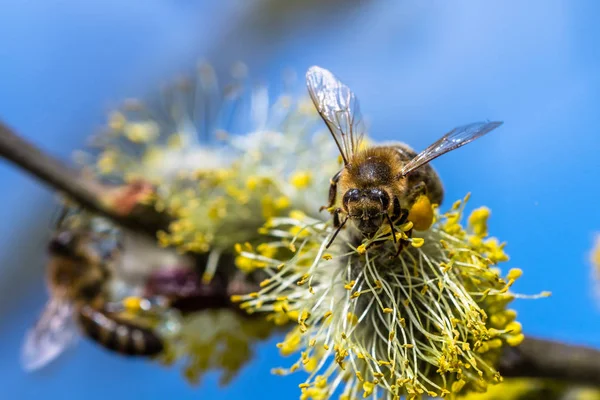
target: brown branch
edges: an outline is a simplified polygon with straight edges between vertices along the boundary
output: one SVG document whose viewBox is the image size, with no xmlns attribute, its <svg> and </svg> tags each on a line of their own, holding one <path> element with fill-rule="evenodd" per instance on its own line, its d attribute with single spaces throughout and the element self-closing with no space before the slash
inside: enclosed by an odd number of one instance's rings
<svg viewBox="0 0 600 400">
<path fill-rule="evenodd" d="M 62 192 L 88 209 L 109 218 L 121 226 L 154 235 L 157 230 L 166 228 L 169 222 L 169 216 L 157 213 L 153 208 L 142 206 L 135 200 L 137 195 L 143 194 L 147 188 L 143 183 L 118 187 L 109 187 L 93 179 L 87 178 L 41 150 L 16 134 L 9 128 L 0 122 L 0 155 L 43 182 L 52 189 Z M 502 356 L 499 368 L 502 375 L 506 377 L 525 377 L 560 380 L 566 382 L 600 386 L 600 350 L 579 346 L 575 346 L 542 339 L 528 338 L 519 347 L 506 349 Z M 237 308 L 229 302 L 230 293 L 240 290 L 246 290 L 246 286 L 255 284 L 242 282 L 234 276 L 234 271 L 226 270 L 223 284 L 219 290 L 202 290 L 197 293 L 184 305 L 204 308 Z"/>
<path fill-rule="evenodd" d="M 149 185 L 139 182 L 135 184 L 118 187 L 104 185 L 96 180 L 82 175 L 59 160 L 46 153 L 16 133 L 0 121 L 0 156 L 11 162 L 44 183 L 52 189 L 61 192 L 85 208 L 98 213 L 112 220 L 121 226 L 153 235 L 159 230 L 166 228 L 171 220 L 167 215 L 158 213 L 151 207 L 141 205 L 135 200 L 146 194 L 153 189 Z"/>
<path fill-rule="evenodd" d="M 582 346 L 571 345 L 549 340 L 533 338 L 526 338 L 521 345 L 515 348 L 508 348 L 504 351 L 499 368 L 502 375 L 506 377 L 523 377 L 549 379 L 585 385 L 600 386 L 600 350 Z"/>
</svg>

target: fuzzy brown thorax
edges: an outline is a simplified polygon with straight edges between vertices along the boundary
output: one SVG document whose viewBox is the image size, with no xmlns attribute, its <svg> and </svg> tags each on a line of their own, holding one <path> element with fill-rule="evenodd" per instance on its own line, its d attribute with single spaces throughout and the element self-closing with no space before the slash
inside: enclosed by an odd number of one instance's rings
<svg viewBox="0 0 600 400">
<path fill-rule="evenodd" d="M 383 204 L 376 205 L 382 211 L 391 212 L 392 198 L 399 195 L 404 186 L 403 181 L 396 178 L 402 165 L 399 161 L 397 152 L 392 147 L 372 147 L 356 153 L 342 171 L 339 183 L 339 192 L 341 199 L 349 191 L 353 189 L 358 189 L 368 200 L 370 191 L 379 190 L 385 193 L 389 199 Z M 363 201 L 359 203 L 362 208 L 371 208 L 375 207 L 374 201 Z"/>
<path fill-rule="evenodd" d="M 399 208 L 411 211 L 409 219 L 414 223 L 417 230 L 426 230 L 430 225 L 431 207 L 419 207 L 413 211 L 414 204 L 420 205 L 436 203 L 441 200 L 442 189 L 441 184 L 437 175 L 430 165 L 426 165 L 407 177 L 401 177 L 401 170 L 405 163 L 411 159 L 413 155 L 410 148 L 400 145 L 370 147 L 355 154 L 341 172 L 338 187 L 338 206 L 354 223 L 359 230 L 366 234 L 374 233 L 389 216 L 393 219 L 399 217 Z M 419 182 L 426 187 L 422 193 L 413 190 Z M 424 195 L 428 199 L 421 199 Z"/>
<path fill-rule="evenodd" d="M 103 261 L 100 256 L 90 244 L 89 239 L 74 232 L 64 231 L 55 235 L 50 242 L 49 247 L 50 259 L 48 267 L 48 286 L 52 295 L 62 297 L 66 300 L 75 303 L 100 304 L 104 301 L 106 284 L 109 278 L 109 272 L 107 266 Z"/>
</svg>

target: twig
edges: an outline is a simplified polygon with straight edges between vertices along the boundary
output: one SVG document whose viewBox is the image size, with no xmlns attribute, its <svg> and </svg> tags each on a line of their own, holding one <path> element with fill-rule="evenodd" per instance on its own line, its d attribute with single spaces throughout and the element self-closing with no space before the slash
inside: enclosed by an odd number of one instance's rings
<svg viewBox="0 0 600 400">
<path fill-rule="evenodd" d="M 158 213 L 151 207 L 141 205 L 135 199 L 151 190 L 146 184 L 140 183 L 118 187 L 104 185 L 96 180 L 86 177 L 40 149 L 20 136 L 0 121 L 0 156 L 6 159 L 43 182 L 52 189 L 63 193 L 82 206 L 107 217 L 123 227 L 153 235 L 159 230 L 166 229 L 171 219 L 167 215 Z"/>
<path fill-rule="evenodd" d="M 519 347 L 505 349 L 500 364 L 500 373 L 506 377 L 520 377 L 539 378 L 564 381 L 565 382 L 596 386 L 600 387 L 600 350 L 582 346 L 571 345 L 549 340 L 534 338 L 526 338 Z"/>
<path fill-rule="evenodd" d="M 121 226 L 154 235 L 157 230 L 165 228 L 169 222 L 168 215 L 157 213 L 152 207 L 145 207 L 134 201 L 137 194 L 145 192 L 145 186 L 108 187 L 97 181 L 83 176 L 63 163 L 45 153 L 15 133 L 0 121 L 0 155 L 43 182 L 51 188 L 64 193 L 85 207 L 109 218 Z M 528 338 L 518 347 L 505 349 L 499 366 L 501 374 L 506 377 L 526 377 L 561 380 L 567 382 L 600 386 L 600 350 L 566 344 L 542 339 Z M 234 271 L 228 271 L 227 283 L 219 290 L 203 290 L 195 300 L 202 303 L 202 308 L 224 308 L 235 307 L 228 301 L 232 291 L 241 290 L 239 284 L 246 285 L 235 278 Z"/>
</svg>

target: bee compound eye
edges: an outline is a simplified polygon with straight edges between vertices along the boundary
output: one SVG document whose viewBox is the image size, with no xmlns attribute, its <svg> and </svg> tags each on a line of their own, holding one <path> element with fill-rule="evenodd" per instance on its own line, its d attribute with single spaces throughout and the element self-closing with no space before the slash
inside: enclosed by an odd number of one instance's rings
<svg viewBox="0 0 600 400">
<path fill-rule="evenodd" d="M 55 235 L 50 241 L 48 245 L 49 250 L 54 253 L 61 254 L 68 254 L 71 250 L 74 239 L 74 235 L 70 232 L 64 231 Z"/>
<path fill-rule="evenodd" d="M 359 200 L 360 196 L 360 191 L 357 189 L 349 189 L 345 194 L 343 200 L 345 205 L 351 202 Z"/>
<path fill-rule="evenodd" d="M 382 205 L 383 210 L 387 210 L 388 207 L 390 203 L 390 199 L 388 194 L 383 190 L 381 189 L 375 188 L 369 190 L 368 197 L 376 201 L 381 203 Z"/>
</svg>

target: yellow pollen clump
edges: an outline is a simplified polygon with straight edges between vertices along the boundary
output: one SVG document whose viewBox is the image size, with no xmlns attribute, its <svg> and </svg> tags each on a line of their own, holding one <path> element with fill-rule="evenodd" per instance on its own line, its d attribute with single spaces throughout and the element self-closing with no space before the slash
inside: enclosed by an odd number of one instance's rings
<svg viewBox="0 0 600 400">
<path fill-rule="evenodd" d="M 488 232 L 488 226 L 487 222 L 489 218 L 491 213 L 488 207 L 481 207 L 480 208 L 473 210 L 468 219 L 468 224 L 473 228 L 473 232 L 476 236 L 483 237 L 487 236 Z"/>
<path fill-rule="evenodd" d="M 274 205 L 277 210 L 283 210 L 289 208 L 291 205 L 291 201 L 288 197 L 284 196 L 278 196 L 274 201 Z"/>
<path fill-rule="evenodd" d="M 303 220 L 306 216 L 307 215 L 303 212 L 299 210 L 293 210 L 289 213 L 289 217 L 293 219 L 299 220 Z"/>
<path fill-rule="evenodd" d="M 434 216 L 434 210 L 428 196 L 426 195 L 422 195 L 417 198 L 412 206 L 409 211 L 408 220 L 413 223 L 415 230 L 420 231 L 424 231 L 430 228 L 433 222 Z"/>
<path fill-rule="evenodd" d="M 112 150 L 105 150 L 100 156 L 97 161 L 97 168 L 101 174 L 108 174 L 114 171 L 116 167 L 117 163 L 117 159 L 118 157 L 116 152 Z"/>
<path fill-rule="evenodd" d="M 243 256 L 237 256 L 234 261 L 235 265 L 244 272 L 248 273 L 260 268 L 266 267 L 266 263 L 250 258 Z"/>
<path fill-rule="evenodd" d="M 246 188 L 249 190 L 256 190 L 259 185 L 260 180 L 259 177 L 255 176 L 250 176 L 246 181 Z"/>
<path fill-rule="evenodd" d="M 314 371 L 316 368 L 318 364 L 318 359 L 314 357 L 310 357 L 307 362 L 303 364 L 303 367 L 305 371 L 310 373 Z"/>
<path fill-rule="evenodd" d="M 227 200 L 223 197 L 216 197 L 211 203 L 208 207 L 208 217 L 212 220 L 219 220 L 224 218 L 227 214 Z"/>
<path fill-rule="evenodd" d="M 128 123 L 124 126 L 124 130 L 125 136 L 131 141 L 135 143 L 146 143 L 154 140 L 158 137 L 159 129 L 156 123 L 152 122 L 140 122 L 138 123 Z"/>
<path fill-rule="evenodd" d="M 267 258 L 271 258 L 274 257 L 278 250 L 277 247 L 271 245 L 267 243 L 261 243 L 256 247 L 256 251 L 261 255 Z"/>
<path fill-rule="evenodd" d="M 350 324 L 355 325 L 358 323 L 358 317 L 354 314 L 349 312 L 347 315 L 347 319 Z"/>
<path fill-rule="evenodd" d="M 511 280 L 515 280 L 521 277 L 523 272 L 522 270 L 517 268 L 512 268 L 507 275 L 507 279 Z"/>
<path fill-rule="evenodd" d="M 299 171 L 301 172 L 296 172 L 291 178 L 291 184 L 297 188 L 302 189 L 306 188 L 311 184 L 312 180 L 312 174 L 309 172 L 303 171 Z"/>
<path fill-rule="evenodd" d="M 127 310 L 132 311 L 137 311 L 141 309 L 141 306 L 142 298 L 135 296 L 130 296 L 132 297 L 127 297 L 122 301 L 123 305 Z"/>
<path fill-rule="evenodd" d="M 416 248 L 423 246 L 424 242 L 425 242 L 423 238 L 415 237 L 416 238 L 412 238 L 411 243 L 412 246 Z"/>
<path fill-rule="evenodd" d="M 286 335 L 285 340 L 282 342 L 277 344 L 277 346 L 280 350 L 281 354 L 285 356 L 290 355 L 296 352 L 300 348 L 301 342 L 301 333 L 298 328 Z"/>
</svg>

